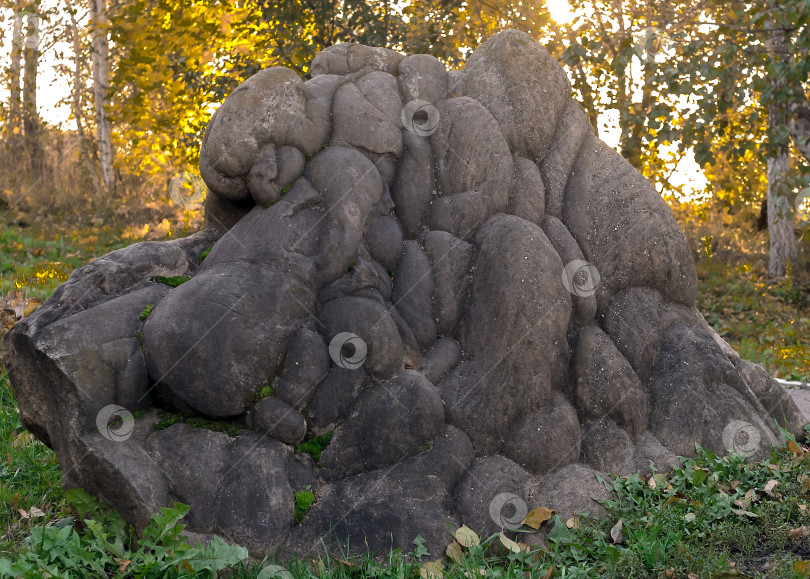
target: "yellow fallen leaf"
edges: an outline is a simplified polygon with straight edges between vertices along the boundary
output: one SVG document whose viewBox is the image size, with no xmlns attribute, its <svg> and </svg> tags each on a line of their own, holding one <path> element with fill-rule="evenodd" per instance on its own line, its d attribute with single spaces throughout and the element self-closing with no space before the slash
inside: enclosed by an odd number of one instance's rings
<svg viewBox="0 0 810 579">
<path fill-rule="evenodd" d="M 455 536 L 456 539 L 459 543 L 461 545 L 468 548 L 474 545 L 480 544 L 480 540 L 477 534 L 464 524 L 463 526 L 456 531 Z"/>
<path fill-rule="evenodd" d="M 802 455 L 803 451 L 801 447 L 797 444 L 791 440 L 788 440 L 787 445 L 788 449 L 796 455 Z"/>
<path fill-rule="evenodd" d="M 131 562 L 132 561 L 128 559 L 124 559 L 114 558 L 115 562 L 120 565 L 119 566 L 119 572 L 123 573 L 125 572 L 127 567 Z"/>
<path fill-rule="evenodd" d="M 443 564 L 441 560 L 439 560 L 428 562 L 423 565 L 420 569 L 420 577 L 423 579 L 441 579 L 444 577 L 443 572 Z"/>
<path fill-rule="evenodd" d="M 538 507 L 528 513 L 521 523 L 538 530 L 545 521 L 549 520 L 556 511 L 543 507 Z"/>
<path fill-rule="evenodd" d="M 806 560 L 799 560 L 794 563 L 793 567 L 793 571 L 803 576 L 810 576 L 810 561 Z"/>
<path fill-rule="evenodd" d="M 566 522 L 566 527 L 570 529 L 573 529 L 578 528 L 578 518 L 576 517 L 570 517 Z"/>
<path fill-rule="evenodd" d="M 446 551 L 447 556 L 455 562 L 460 563 L 463 554 L 461 545 L 458 541 L 454 540 L 451 544 L 447 546 Z"/>
<path fill-rule="evenodd" d="M 514 541 L 510 539 L 505 535 L 502 530 L 499 535 L 500 540 L 501 544 L 505 547 L 510 551 L 514 553 L 518 553 L 522 550 L 520 546 Z"/>
</svg>

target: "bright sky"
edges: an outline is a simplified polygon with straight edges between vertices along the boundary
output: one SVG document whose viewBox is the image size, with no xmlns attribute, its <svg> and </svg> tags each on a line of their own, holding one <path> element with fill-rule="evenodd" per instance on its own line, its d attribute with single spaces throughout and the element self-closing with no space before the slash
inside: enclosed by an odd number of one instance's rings
<svg viewBox="0 0 810 579">
<path fill-rule="evenodd" d="M 69 103 L 58 104 L 62 100 L 71 96 L 71 79 L 59 75 L 56 68 L 60 63 L 72 67 L 73 45 L 64 41 L 51 46 L 43 44 L 38 76 L 38 87 L 37 104 L 41 117 L 48 123 L 75 130 L 75 121 L 69 120 L 71 108 Z M 672 183 L 684 185 L 687 193 L 705 189 L 706 181 L 700 168 L 694 160 L 693 155 L 687 155 L 681 162 L 671 177 Z M 599 135 L 608 145 L 618 150 L 620 132 L 617 123 L 618 111 L 612 110 L 599 117 Z M 11 31 L 10 27 L 13 13 L 10 9 L 0 10 L 2 17 L 0 24 L 5 32 L 0 53 L 0 62 L 7 63 L 10 58 Z M 555 20 L 560 23 L 570 22 L 575 16 L 567 0 L 547 0 L 550 13 Z M 42 0 L 43 9 L 55 8 L 59 4 L 59 0 Z M 54 24 L 43 23 L 42 37 L 47 40 L 53 36 L 46 28 Z M 8 87 L 4 86 L 0 88 L 0 97 L 5 102 L 8 98 Z M 634 77 L 639 78 L 640 61 L 634 61 L 633 66 L 638 67 L 639 71 L 634 71 Z M 83 13 L 79 13 L 83 21 L 87 16 Z M 662 54 L 658 58 L 666 58 Z"/>
</svg>

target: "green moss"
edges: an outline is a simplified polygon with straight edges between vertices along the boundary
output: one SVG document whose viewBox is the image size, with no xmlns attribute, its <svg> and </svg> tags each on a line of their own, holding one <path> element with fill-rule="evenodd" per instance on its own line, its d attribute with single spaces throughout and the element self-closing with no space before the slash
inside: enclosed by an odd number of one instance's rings
<svg viewBox="0 0 810 579">
<path fill-rule="evenodd" d="M 184 423 L 191 427 L 226 433 L 230 436 L 234 437 L 240 434 L 243 427 L 239 423 L 223 420 L 214 420 L 196 416 L 186 416 L 181 413 L 165 411 L 161 415 L 161 419 L 154 428 L 157 430 L 162 430 L 178 423 Z"/>
<path fill-rule="evenodd" d="M 298 445 L 294 448 L 296 453 L 305 453 L 310 455 L 316 463 L 318 462 L 321 454 L 333 437 L 333 432 L 329 432 L 321 436 L 313 438 Z"/>
<path fill-rule="evenodd" d="M 388 268 L 387 273 L 389 276 L 389 277 L 393 278 L 394 273 L 393 269 L 389 269 Z"/>
<path fill-rule="evenodd" d="M 206 419 L 201 417 L 190 417 L 185 420 L 185 423 L 192 427 L 209 430 L 217 432 L 224 432 L 233 437 L 237 436 L 241 433 L 242 429 L 241 425 L 230 421 Z"/>
<path fill-rule="evenodd" d="M 173 424 L 183 422 L 184 417 L 181 413 L 164 412 L 161 416 L 161 420 L 156 424 L 155 429 L 158 430 L 162 430 L 167 428 Z"/>
<path fill-rule="evenodd" d="M 155 306 L 156 305 L 149 304 L 151 305 L 147 305 L 139 315 L 139 319 L 144 322 L 149 316 L 153 310 Z"/>
<path fill-rule="evenodd" d="M 137 419 L 144 415 L 149 411 L 147 410 L 138 410 L 133 413 L 133 417 Z"/>
<path fill-rule="evenodd" d="M 202 251 L 198 258 L 198 265 L 199 263 L 200 265 L 210 252 L 212 248 L 213 247 L 210 247 Z"/>
<path fill-rule="evenodd" d="M 190 279 L 188 276 L 172 276 L 168 277 L 164 276 L 156 276 L 155 281 L 162 283 L 174 288 L 184 283 Z"/>
<path fill-rule="evenodd" d="M 355 268 L 356 264 L 356 259 L 349 263 L 348 270 L 350 272 Z"/>
<path fill-rule="evenodd" d="M 264 204 L 265 209 L 266 208 L 268 208 L 276 203 L 276 201 L 270 201 Z"/>
<path fill-rule="evenodd" d="M 308 162 L 312 159 L 312 155 L 305 155 L 305 161 Z"/>
<path fill-rule="evenodd" d="M 282 188 L 280 192 L 281 196 L 283 196 L 290 190 L 291 186 L 291 184 L 287 184 Z"/>
<path fill-rule="evenodd" d="M 315 500 L 315 494 L 308 490 L 295 492 L 295 497 L 294 518 L 295 522 L 300 523 L 304 520 L 307 514 Z"/>
</svg>

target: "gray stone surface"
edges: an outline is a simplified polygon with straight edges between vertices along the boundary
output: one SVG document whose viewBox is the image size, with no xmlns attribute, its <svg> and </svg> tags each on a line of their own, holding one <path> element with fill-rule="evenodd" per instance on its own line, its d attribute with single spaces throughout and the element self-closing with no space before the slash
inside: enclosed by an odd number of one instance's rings
<svg viewBox="0 0 810 579">
<path fill-rule="evenodd" d="M 329 47 L 313 59 L 309 81 L 282 67 L 261 71 L 234 90 L 212 117 L 202 142 L 199 168 L 207 187 L 205 230 L 180 240 L 141 243 L 110 253 L 73 272 L 44 305 L 9 331 L 1 344 L 24 427 L 57 451 L 65 488 L 83 488 L 107 502 L 140 531 L 154 511 L 177 500 L 191 505 L 187 530 L 203 538 L 216 534 L 249 547 L 253 555 L 313 557 L 325 548 L 350 555 L 400 548 L 409 553 L 418 534 L 437 558 L 461 524 L 487 533 L 517 529 L 527 510 L 544 505 L 566 518 L 579 511 L 604 512 L 595 500 L 607 495 L 596 474 L 668 469 L 700 444 L 720 454 L 734 449 L 760 459 L 781 437 L 778 424 L 802 439 L 806 415 L 763 369 L 740 358 L 693 308 L 698 284 L 687 244 L 666 204 L 641 174 L 594 136 L 582 107 L 572 100 L 564 71 L 539 44 L 522 32 L 506 31 L 481 44 L 462 71 L 447 71 L 436 58 L 344 43 Z M 295 493 L 309 488 L 316 500 L 302 521 L 294 521 Z M 542 529 L 525 540 L 543 542 Z M 179 422 L 164 428 L 168 411 Z M 177 288 L 160 282 L 176 276 Z"/>
</svg>

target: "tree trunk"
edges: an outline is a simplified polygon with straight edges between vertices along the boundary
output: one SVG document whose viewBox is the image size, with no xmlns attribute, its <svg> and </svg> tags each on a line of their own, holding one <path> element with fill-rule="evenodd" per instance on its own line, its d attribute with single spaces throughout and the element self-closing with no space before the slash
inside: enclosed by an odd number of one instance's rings
<svg viewBox="0 0 810 579">
<path fill-rule="evenodd" d="M 775 144 L 771 147 L 767 164 L 767 177 L 768 225 L 770 242 L 769 255 L 768 274 L 773 278 L 783 277 L 787 272 L 787 268 L 796 261 L 798 254 L 797 242 L 794 235 L 792 206 L 786 181 L 789 164 L 789 148 L 787 142 Z M 788 89 L 787 79 L 784 72 L 772 73 L 770 81 L 773 89 L 774 98 L 768 109 L 768 118 L 770 138 L 774 138 L 778 130 L 788 125 L 788 110 L 778 97 L 784 96 Z M 775 63 L 788 63 L 787 41 L 785 30 L 779 28 L 778 23 L 772 20 L 769 24 L 768 46 L 771 57 Z"/>
<path fill-rule="evenodd" d="M 789 166 L 789 150 L 787 145 L 781 145 L 767 161 L 767 202 L 768 226 L 770 242 L 768 273 L 773 278 L 781 277 L 786 274 L 788 263 L 795 263 L 798 254 L 792 219 L 791 203 L 787 195 L 785 180 Z M 784 115 L 777 109 L 777 105 L 770 105 L 769 110 L 769 123 L 772 128 L 781 126 Z"/>
<path fill-rule="evenodd" d="M 77 127 L 77 131 L 83 162 L 92 180 L 98 200 L 103 198 L 104 194 L 90 148 L 90 145 L 85 136 L 83 124 L 83 115 L 81 102 L 82 80 L 81 72 L 82 52 L 78 24 L 76 20 L 76 11 L 70 0 L 65 1 L 69 15 L 74 55 L 73 109 Z"/>
<path fill-rule="evenodd" d="M 39 137 L 39 119 L 36 100 L 37 90 L 37 73 L 39 54 L 39 17 L 35 14 L 28 14 L 27 19 L 27 26 L 24 47 L 25 62 L 22 95 L 22 117 L 26 146 L 29 156 L 30 167 L 36 176 L 41 176 L 43 164 L 43 153 Z"/>
<path fill-rule="evenodd" d="M 13 19 L 12 40 L 10 57 L 11 61 L 9 71 L 9 91 L 10 95 L 9 112 L 9 122 L 7 126 L 7 134 L 10 135 L 16 134 L 20 130 L 21 118 L 21 69 L 23 41 L 22 36 L 23 15 L 16 10 Z"/>
<path fill-rule="evenodd" d="M 115 182 L 113 167 L 113 154 L 110 123 L 106 111 L 106 100 L 109 87 L 109 65 L 108 58 L 109 48 L 107 28 L 108 24 L 105 0 L 90 0 L 90 13 L 92 32 L 91 52 L 93 69 L 93 83 L 99 155 L 105 189 L 109 193 L 114 192 Z"/>
</svg>

